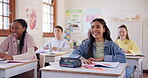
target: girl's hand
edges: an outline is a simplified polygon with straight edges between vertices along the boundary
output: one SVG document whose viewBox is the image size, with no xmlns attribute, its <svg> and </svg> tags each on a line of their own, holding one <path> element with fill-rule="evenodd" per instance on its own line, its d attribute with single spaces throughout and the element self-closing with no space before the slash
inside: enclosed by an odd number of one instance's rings
<svg viewBox="0 0 148 78">
<path fill-rule="evenodd" d="M 52 50 L 55 51 L 57 50 L 57 47 L 52 47 Z"/>
<path fill-rule="evenodd" d="M 42 48 L 45 50 L 46 50 L 50 49 L 47 47 Z"/>
<path fill-rule="evenodd" d="M 97 62 L 105 60 L 104 59 L 104 57 L 98 58 L 94 58 L 90 57 L 89 60 Z"/>
<path fill-rule="evenodd" d="M 88 65 L 92 64 L 92 61 L 88 59 L 82 58 L 81 59 L 82 63 L 85 64 L 90 64 Z"/>
<path fill-rule="evenodd" d="M 123 53 L 129 54 L 131 53 L 127 50 L 123 48 L 121 49 L 125 52 Z"/>
<path fill-rule="evenodd" d="M 0 53 L 0 58 L 8 60 L 13 60 L 13 57 L 5 53 Z"/>
</svg>

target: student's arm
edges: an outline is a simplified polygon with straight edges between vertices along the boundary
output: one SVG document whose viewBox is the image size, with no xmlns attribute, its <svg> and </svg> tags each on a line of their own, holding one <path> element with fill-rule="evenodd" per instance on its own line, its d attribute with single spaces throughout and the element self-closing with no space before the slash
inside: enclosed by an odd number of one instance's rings
<svg viewBox="0 0 148 78">
<path fill-rule="evenodd" d="M 80 43 L 82 44 L 75 50 L 71 53 L 70 57 L 73 58 L 81 58 L 85 57 L 85 55 L 87 50 L 86 46 L 86 42 L 82 42 L 84 43 Z"/>
<path fill-rule="evenodd" d="M 6 52 L 1 49 L 0 50 L 0 53 L 3 53 Z"/>
<path fill-rule="evenodd" d="M 132 41 L 128 44 L 130 45 L 128 49 L 127 50 L 132 54 L 140 54 L 140 50 L 136 44 Z"/>
<path fill-rule="evenodd" d="M 110 50 L 105 50 L 110 52 L 110 53 L 106 55 L 105 54 L 104 61 L 116 62 L 125 63 L 126 61 L 126 57 L 123 51 L 118 45 L 113 42 L 112 42 L 109 48 L 106 48 Z"/>
<path fill-rule="evenodd" d="M 43 45 L 41 47 L 42 50 L 47 50 L 51 48 L 51 45 L 49 40 L 48 42 L 47 42 Z"/>
<path fill-rule="evenodd" d="M 36 47 L 32 47 L 28 48 L 28 51 L 27 52 L 23 54 L 11 56 L 13 57 L 13 60 L 21 60 L 34 59 L 36 55 L 34 50 L 35 48 Z"/>
<path fill-rule="evenodd" d="M 63 48 L 58 48 L 59 51 L 67 51 L 71 50 L 70 46 L 67 40 L 64 40 L 63 44 Z"/>
<path fill-rule="evenodd" d="M 36 48 L 37 48 L 35 43 L 33 37 L 29 35 L 26 35 L 24 43 L 24 48 L 25 46 L 27 50 L 25 51 L 28 51 L 24 53 L 19 55 L 15 55 L 11 56 L 13 57 L 13 60 L 23 60 L 32 59 L 36 59 L 36 55 L 35 52 Z M 23 50 L 22 49 L 22 51 L 23 51 Z"/>
<path fill-rule="evenodd" d="M 0 52 L 2 51 L 3 52 L 7 52 L 8 51 L 9 43 L 10 45 L 9 41 L 11 40 L 10 36 L 9 36 L 1 43 L 0 48 L 1 51 Z"/>
</svg>

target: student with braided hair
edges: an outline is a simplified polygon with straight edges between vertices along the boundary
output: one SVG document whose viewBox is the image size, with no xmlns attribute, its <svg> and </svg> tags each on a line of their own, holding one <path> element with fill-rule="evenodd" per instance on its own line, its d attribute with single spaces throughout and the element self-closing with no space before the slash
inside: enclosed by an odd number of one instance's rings
<svg viewBox="0 0 148 78">
<path fill-rule="evenodd" d="M 8 60 L 23 60 L 32 59 L 36 59 L 36 56 L 35 51 L 37 48 L 34 41 L 32 36 L 30 36 L 27 32 L 27 24 L 25 20 L 21 19 L 16 19 L 12 22 L 11 27 L 11 32 L 12 34 L 10 35 L 1 43 L 0 48 L 0 58 Z M 7 52 L 9 53 L 6 53 Z"/>
</svg>

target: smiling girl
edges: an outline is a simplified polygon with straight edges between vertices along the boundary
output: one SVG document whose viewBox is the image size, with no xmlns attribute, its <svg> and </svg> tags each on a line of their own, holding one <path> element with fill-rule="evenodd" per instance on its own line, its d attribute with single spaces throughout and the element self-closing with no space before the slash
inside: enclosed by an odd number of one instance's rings
<svg viewBox="0 0 148 78">
<path fill-rule="evenodd" d="M 89 39 L 85 41 L 82 43 L 81 44 L 78 48 L 79 49 L 77 49 L 71 53 L 70 57 L 75 58 L 79 58 L 81 59 L 83 63 L 88 64 L 92 64 L 93 61 L 98 61 L 96 62 L 103 61 L 118 62 L 125 63 L 126 61 L 125 55 L 122 49 L 114 42 L 112 40 L 110 37 L 110 32 L 107 26 L 105 21 L 104 20 L 100 18 L 98 18 L 94 19 L 91 23 L 90 34 Z"/>
<path fill-rule="evenodd" d="M 140 51 L 138 47 L 134 42 L 135 41 L 130 40 L 128 33 L 127 27 L 124 25 L 122 25 L 118 27 L 118 36 L 117 40 L 114 41 L 124 50 L 124 53 L 129 54 L 140 54 Z"/>
<path fill-rule="evenodd" d="M 0 58 L 8 60 L 21 60 L 32 59 L 36 59 L 35 51 L 37 48 L 33 39 L 32 36 L 30 36 L 27 32 L 27 24 L 25 20 L 21 19 L 16 19 L 12 22 L 11 27 L 11 32 L 12 34 L 10 35 L 1 43 L 0 48 Z M 9 53 L 6 53 L 7 52 Z"/>
</svg>

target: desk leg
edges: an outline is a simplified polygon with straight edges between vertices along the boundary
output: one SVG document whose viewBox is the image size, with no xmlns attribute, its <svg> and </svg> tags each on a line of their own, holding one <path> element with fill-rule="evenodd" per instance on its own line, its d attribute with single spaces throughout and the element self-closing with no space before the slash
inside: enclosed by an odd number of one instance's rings
<svg viewBox="0 0 148 78">
<path fill-rule="evenodd" d="M 139 66 L 140 64 L 140 71 L 141 75 L 140 73 L 140 78 L 143 78 L 143 62 L 141 60 Z"/>
<path fill-rule="evenodd" d="M 138 67 L 137 65 L 138 69 L 138 73 L 137 71 L 138 77 L 139 78 L 143 78 L 143 65 L 142 60 L 144 59 L 140 58 L 138 61 Z"/>
<path fill-rule="evenodd" d="M 34 78 L 37 78 L 37 61 L 34 69 Z"/>
<path fill-rule="evenodd" d="M 7 78 L 9 77 L 6 77 L 5 70 L 0 70 L 0 78 Z"/>
<path fill-rule="evenodd" d="M 126 69 L 124 69 L 124 71 L 122 75 L 120 75 L 122 76 L 118 78 L 126 78 Z"/>
</svg>

